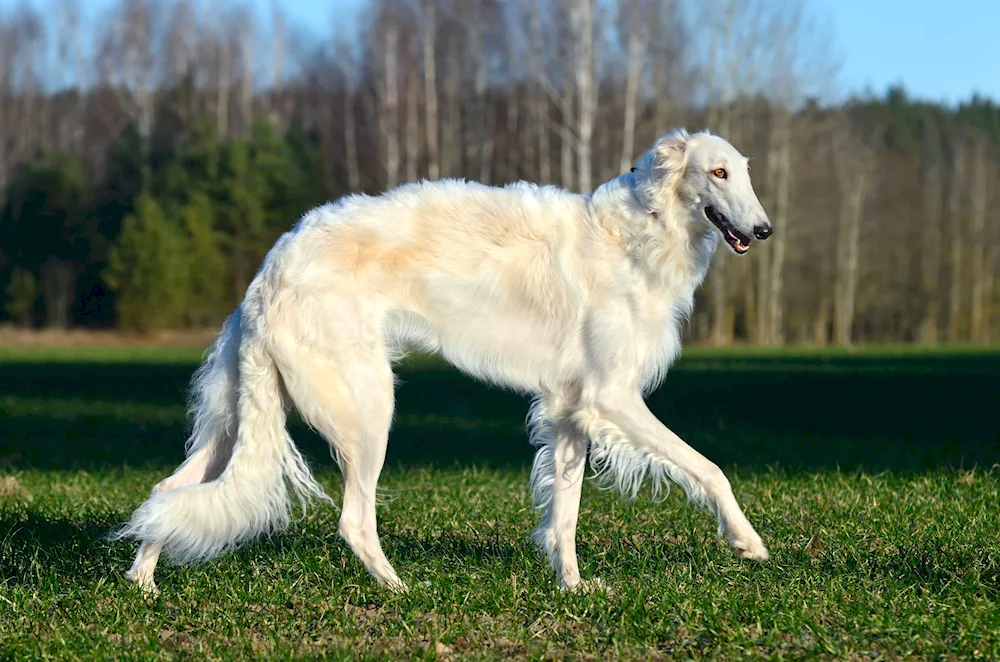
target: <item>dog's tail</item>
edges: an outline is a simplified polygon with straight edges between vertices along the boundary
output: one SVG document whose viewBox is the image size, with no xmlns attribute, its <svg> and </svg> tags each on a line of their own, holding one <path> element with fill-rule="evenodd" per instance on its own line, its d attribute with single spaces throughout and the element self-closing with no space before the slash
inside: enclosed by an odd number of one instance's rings
<svg viewBox="0 0 1000 662">
<path fill-rule="evenodd" d="M 168 559 L 175 563 L 205 560 L 219 556 L 251 539 L 288 525 L 292 512 L 291 488 L 303 507 L 314 498 L 329 500 L 286 431 L 286 416 L 280 377 L 267 346 L 262 315 L 247 308 L 246 302 L 227 321 L 209 357 L 194 375 L 192 394 L 193 431 L 187 443 L 188 456 L 205 448 L 211 455 L 209 473 L 201 484 L 154 493 L 137 509 L 128 523 L 114 536 L 161 542 Z"/>
</svg>

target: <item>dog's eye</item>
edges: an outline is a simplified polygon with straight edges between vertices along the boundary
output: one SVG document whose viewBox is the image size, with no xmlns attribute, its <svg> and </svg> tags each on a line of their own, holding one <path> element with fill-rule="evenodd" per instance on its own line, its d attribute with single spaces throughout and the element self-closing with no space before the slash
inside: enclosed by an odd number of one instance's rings
<svg viewBox="0 0 1000 662">
<path fill-rule="evenodd" d="M 725 169 L 722 168 L 718 168 L 713 171 L 713 175 L 721 179 L 727 179 L 727 173 Z"/>
</svg>

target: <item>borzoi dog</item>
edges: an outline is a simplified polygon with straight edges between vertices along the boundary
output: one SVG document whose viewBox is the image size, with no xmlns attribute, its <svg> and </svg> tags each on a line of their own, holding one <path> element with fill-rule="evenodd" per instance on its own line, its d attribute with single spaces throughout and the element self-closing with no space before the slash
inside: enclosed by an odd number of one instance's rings
<svg viewBox="0 0 1000 662">
<path fill-rule="evenodd" d="M 161 550 L 178 563 L 212 558 L 265 532 L 287 526 L 295 502 L 328 499 L 285 429 L 290 406 L 327 440 L 346 481 L 338 532 L 380 585 L 401 591 L 406 588 L 382 550 L 376 528 L 376 486 L 383 466 L 394 406 L 393 360 L 412 347 L 436 352 L 464 373 L 534 395 L 528 421 L 536 451 L 531 474 L 534 502 L 543 515 L 533 538 L 548 557 L 562 589 L 595 587 L 582 580 L 574 542 L 586 456 L 599 479 L 632 497 L 647 476 L 656 492 L 668 478 L 717 517 L 718 531 L 743 558 L 766 560 L 769 552 L 739 506 L 725 473 L 663 425 L 646 407 L 643 396 L 658 384 L 680 350 L 681 329 L 720 239 L 736 254 L 745 254 L 754 240 L 770 237 L 773 228 L 752 187 L 747 159 L 722 137 L 679 130 L 658 139 L 631 170 L 586 195 L 521 182 L 499 187 L 449 180 L 406 184 L 377 197 L 353 195 L 310 211 L 274 245 L 192 381 L 193 427 L 180 468 L 161 482 L 116 535 L 142 541 L 127 578 L 155 592 L 154 571 Z"/>
</svg>

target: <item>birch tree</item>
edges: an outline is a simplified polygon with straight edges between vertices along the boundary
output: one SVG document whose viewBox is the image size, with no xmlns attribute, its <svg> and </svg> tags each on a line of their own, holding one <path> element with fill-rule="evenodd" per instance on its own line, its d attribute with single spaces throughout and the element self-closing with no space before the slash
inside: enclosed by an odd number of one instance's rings
<svg viewBox="0 0 1000 662">
<path fill-rule="evenodd" d="M 155 27 L 158 23 L 151 4 L 146 0 L 122 0 L 121 4 L 115 9 L 108 24 L 109 30 L 104 36 L 101 46 L 100 65 L 102 76 L 116 94 L 122 108 L 131 122 L 136 126 L 141 143 L 142 185 L 144 189 L 149 185 L 151 170 L 148 151 L 154 116 L 155 60 Z"/>
<path fill-rule="evenodd" d="M 76 0 L 59 0 L 56 6 L 58 66 L 61 72 L 60 85 L 69 99 L 67 106 L 56 110 L 57 114 L 55 121 L 57 132 L 56 147 L 61 150 L 75 152 L 79 149 L 83 130 L 83 110 L 84 65 L 85 61 L 80 36 L 80 8 Z"/>
<path fill-rule="evenodd" d="M 541 12 L 538 3 L 529 2 L 528 17 L 530 40 L 529 52 L 530 70 L 530 104 L 537 143 L 538 167 L 538 175 L 540 183 L 547 184 L 552 182 L 550 136 L 550 113 L 546 94 L 544 52 Z"/>
<path fill-rule="evenodd" d="M 164 40 L 163 66 L 165 70 L 163 78 L 164 83 L 176 88 L 188 79 L 191 87 L 190 94 L 185 94 L 174 109 L 185 126 L 191 126 L 198 111 L 196 97 L 197 83 L 195 77 L 200 67 L 197 66 L 197 51 L 201 28 L 198 18 L 190 2 L 182 1 L 175 4 L 166 28 Z"/>
<path fill-rule="evenodd" d="M 484 0 L 466 0 L 462 5 L 469 55 L 472 63 L 471 80 L 472 95 L 469 116 L 473 121 L 467 125 L 466 150 L 467 162 L 474 165 L 475 178 L 480 182 L 489 183 L 491 179 L 494 145 L 492 129 L 495 121 L 495 108 L 487 101 L 488 67 L 488 46 L 487 41 L 491 22 L 497 19 L 492 3 Z"/>
<path fill-rule="evenodd" d="M 856 135 L 856 128 L 844 124 L 833 134 L 832 139 L 836 142 L 832 150 L 834 172 L 841 194 L 834 291 L 834 341 L 841 346 L 851 346 L 859 268 L 859 248 L 862 222 L 875 168 L 876 156 L 870 143 Z"/>
<path fill-rule="evenodd" d="M 933 127 L 924 145 L 922 170 L 922 192 L 923 220 L 922 243 L 920 252 L 923 311 L 919 334 L 921 342 L 929 344 L 937 343 L 939 336 L 941 257 L 941 221 L 944 210 L 942 205 L 943 187 L 943 166 L 938 133 Z"/>
<path fill-rule="evenodd" d="M 672 103 L 678 90 L 675 79 L 683 73 L 686 65 L 683 56 L 683 27 L 678 11 L 678 0 L 650 0 L 649 9 L 650 41 L 647 45 L 652 82 L 653 106 L 653 129 L 651 133 L 658 136 L 670 130 Z"/>
<path fill-rule="evenodd" d="M 627 45 L 625 51 L 626 76 L 622 136 L 622 147 L 618 170 L 625 173 L 629 170 L 635 158 L 635 138 L 637 109 L 642 78 L 646 63 L 649 34 L 647 24 L 650 14 L 647 0 L 623 0 L 619 5 L 619 29 L 622 40 Z M 664 90 L 658 90 L 657 97 L 661 94 L 666 95 Z"/>
<path fill-rule="evenodd" d="M 40 80 L 39 65 L 43 58 L 46 35 L 41 16 L 28 6 L 22 6 L 16 11 L 11 24 L 13 33 L 9 36 L 13 44 L 12 53 L 14 57 L 11 72 L 17 94 L 13 107 L 15 112 L 11 128 L 10 141 L 13 161 L 27 157 L 34 145 L 44 147 L 47 139 L 45 132 L 39 132 Z"/>
<path fill-rule="evenodd" d="M 407 60 L 405 81 L 406 99 L 405 115 L 406 119 L 405 138 L 406 170 L 406 181 L 413 182 L 418 178 L 420 139 L 419 130 L 420 96 L 419 71 L 417 45 L 416 41 L 408 40 L 408 47 L 412 49 Z"/>
<path fill-rule="evenodd" d="M 982 319 L 979 340 L 980 344 L 989 344 L 993 337 L 991 333 L 993 318 L 994 299 L 998 275 L 997 271 L 1000 264 L 1000 248 L 998 250 L 1000 222 L 1000 215 L 996 211 L 1000 204 L 1000 197 L 996 186 L 989 192 L 993 197 L 993 206 L 987 205 L 987 209 L 992 209 L 992 217 L 987 219 L 986 235 L 984 240 L 985 262 L 982 278 L 981 296 L 982 304 Z M 995 161 L 988 166 L 987 181 L 996 182 L 1000 173 Z"/>
<path fill-rule="evenodd" d="M 576 137 L 578 176 L 577 186 L 580 193 L 590 193 L 593 188 L 593 162 L 591 151 L 597 102 L 597 91 L 595 77 L 596 38 L 595 31 L 595 0 L 580 0 L 574 2 L 570 13 L 574 40 L 576 47 L 576 66 L 575 77 L 577 104 L 578 104 Z"/>
<path fill-rule="evenodd" d="M 733 34 L 737 13 L 737 0 L 724 0 L 721 7 L 703 7 L 710 25 L 710 68 L 711 86 L 709 90 L 712 99 L 708 111 L 710 127 L 717 127 L 715 131 L 732 142 L 732 110 L 731 103 L 735 85 L 736 64 L 729 55 L 733 50 Z M 713 270 L 709 279 L 712 315 L 712 340 L 714 345 L 726 345 L 732 341 L 734 314 L 731 298 L 729 255 L 724 255 L 713 263 Z"/>
<path fill-rule="evenodd" d="M 984 297 L 986 278 L 992 279 L 993 274 L 986 271 L 987 262 L 988 240 L 986 229 L 989 173 L 989 166 L 985 136 L 979 136 L 974 150 L 970 192 L 970 217 L 971 233 L 969 245 L 972 252 L 970 278 L 971 282 L 970 299 L 970 340 L 975 343 L 981 343 L 985 335 L 985 320 L 989 306 Z"/>
<path fill-rule="evenodd" d="M 15 26 L 9 24 L 0 17 L 0 204 L 6 204 L 6 193 L 9 177 L 9 164 L 13 156 L 8 146 L 12 143 L 10 136 L 14 129 L 16 110 L 12 102 L 14 96 L 13 81 L 18 42 Z"/>
<path fill-rule="evenodd" d="M 951 180 L 948 198 L 948 232 L 950 239 L 949 262 L 948 329 L 948 342 L 956 343 L 960 341 L 962 300 L 963 270 L 965 234 L 963 230 L 965 225 L 966 211 L 964 203 L 965 193 L 967 150 L 964 136 L 959 136 L 955 141 L 951 165 Z"/>
<path fill-rule="evenodd" d="M 764 28 L 773 37 L 768 44 L 769 51 L 766 55 L 770 120 L 764 181 L 766 192 L 765 205 L 777 232 L 758 257 L 758 297 L 757 334 L 759 343 L 774 345 L 784 343 L 784 281 L 785 259 L 789 236 L 789 222 L 794 216 L 790 211 L 793 182 L 793 137 L 796 121 L 794 110 L 801 102 L 805 94 L 818 94 L 816 87 L 807 85 L 805 81 L 819 79 L 830 72 L 823 70 L 831 64 L 831 57 L 823 39 L 805 40 L 806 35 L 813 36 L 812 27 L 805 18 L 801 0 L 786 0 L 769 6 Z"/>
<path fill-rule="evenodd" d="M 506 100 L 506 116 L 505 129 L 508 140 L 504 172 L 505 181 L 513 181 L 518 179 L 519 165 L 527 152 L 524 148 L 525 142 L 519 134 L 519 128 L 521 112 L 523 71 L 521 54 L 524 47 L 520 24 L 514 16 L 516 10 L 508 10 L 504 16 L 504 56 L 506 60 L 508 96 Z"/>
<path fill-rule="evenodd" d="M 254 56 L 256 41 L 256 23 L 251 13 L 245 10 L 239 10 L 231 23 L 235 26 L 235 33 L 233 37 L 239 57 L 239 105 L 240 130 L 243 136 L 249 136 L 254 119 L 254 94 L 255 72 Z"/>
<path fill-rule="evenodd" d="M 439 132 L 436 49 L 437 9 L 437 0 L 423 0 L 418 14 L 422 40 L 425 123 L 425 136 L 429 179 L 435 180 L 441 177 L 439 145 Z"/>
<path fill-rule="evenodd" d="M 772 241 L 769 251 L 763 251 L 764 258 L 770 257 L 769 264 L 765 258 L 762 268 L 759 323 L 758 333 L 760 342 L 772 345 L 782 344 L 784 339 L 783 299 L 784 289 L 784 262 L 788 243 L 790 194 L 792 175 L 792 141 L 793 119 L 786 109 L 782 108 L 775 112 L 768 155 L 768 183 L 772 193 L 769 197 L 770 205 L 769 213 L 772 223 L 778 230 Z"/>
<path fill-rule="evenodd" d="M 285 66 L 287 43 L 287 27 L 284 14 L 277 0 L 272 0 L 270 13 L 271 21 L 271 83 L 268 98 L 268 107 L 272 122 L 277 122 L 281 116 L 276 106 L 283 83 L 285 74 Z"/>
<path fill-rule="evenodd" d="M 359 92 L 359 85 L 356 74 L 358 68 L 356 47 L 344 38 L 338 41 L 335 60 L 338 64 L 343 81 L 342 106 L 346 170 L 349 190 L 353 192 L 361 191 L 361 171 L 357 143 L 357 132 L 356 105 Z"/>
<path fill-rule="evenodd" d="M 379 113 L 381 136 L 384 146 L 385 188 L 390 189 L 398 185 L 400 178 L 399 111 L 398 100 L 399 72 L 399 31 L 394 17 L 389 16 L 379 28 L 381 52 L 380 63 L 381 84 L 379 90 Z"/>
</svg>

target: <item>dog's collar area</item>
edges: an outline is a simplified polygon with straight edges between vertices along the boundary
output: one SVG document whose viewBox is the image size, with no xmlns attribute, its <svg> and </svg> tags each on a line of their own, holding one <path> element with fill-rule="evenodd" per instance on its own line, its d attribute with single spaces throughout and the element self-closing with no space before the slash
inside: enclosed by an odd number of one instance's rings
<svg viewBox="0 0 1000 662">
<path fill-rule="evenodd" d="M 658 214 L 654 211 L 650 211 L 649 213 L 651 214 L 654 219 L 658 219 Z M 630 172 L 634 173 L 636 169 L 635 167 L 630 168 Z"/>
</svg>

